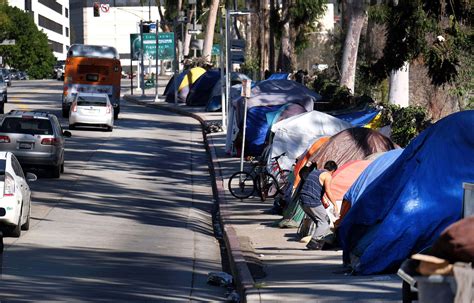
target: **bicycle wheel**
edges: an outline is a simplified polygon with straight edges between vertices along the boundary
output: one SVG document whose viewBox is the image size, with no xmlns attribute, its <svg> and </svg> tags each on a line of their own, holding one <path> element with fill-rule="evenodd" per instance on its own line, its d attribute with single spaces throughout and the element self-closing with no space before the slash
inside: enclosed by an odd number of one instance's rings
<svg viewBox="0 0 474 303">
<path fill-rule="evenodd" d="M 273 198 L 277 195 L 280 190 L 278 183 L 274 176 L 266 172 L 259 177 L 258 184 L 258 188 L 260 196 L 262 201 L 265 201 L 266 198 Z"/>
<path fill-rule="evenodd" d="M 243 171 L 234 173 L 229 179 L 228 184 L 229 192 L 236 198 L 241 199 L 245 199 L 249 197 L 254 193 L 255 189 L 255 181 L 251 174 Z"/>
</svg>

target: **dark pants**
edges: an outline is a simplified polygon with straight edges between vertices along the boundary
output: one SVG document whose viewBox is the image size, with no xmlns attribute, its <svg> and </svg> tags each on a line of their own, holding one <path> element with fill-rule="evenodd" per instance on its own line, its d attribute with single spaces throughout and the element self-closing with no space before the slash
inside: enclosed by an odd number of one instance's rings
<svg viewBox="0 0 474 303">
<path fill-rule="evenodd" d="M 315 207 L 311 207 L 303 204 L 301 204 L 303 211 L 312 219 L 316 226 L 316 228 L 313 234 L 311 241 L 319 241 L 323 239 L 326 235 L 330 234 L 329 218 L 325 209 L 323 205 Z"/>
</svg>

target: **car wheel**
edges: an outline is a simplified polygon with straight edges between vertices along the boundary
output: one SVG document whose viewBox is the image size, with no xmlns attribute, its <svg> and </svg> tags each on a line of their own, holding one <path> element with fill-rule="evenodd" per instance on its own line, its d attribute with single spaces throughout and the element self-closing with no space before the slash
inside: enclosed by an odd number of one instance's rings
<svg viewBox="0 0 474 303">
<path fill-rule="evenodd" d="M 61 166 L 60 173 L 64 173 L 64 163 L 62 163 Z"/>
<path fill-rule="evenodd" d="M 21 236 L 21 222 L 22 212 L 20 212 L 20 215 L 16 226 L 12 227 L 10 227 L 9 235 L 17 238 Z"/>
<path fill-rule="evenodd" d="M 5 96 L 4 101 L 4 103 L 8 103 L 8 96 Z"/>
<path fill-rule="evenodd" d="M 31 209 L 31 203 L 30 201 L 30 206 L 28 214 L 26 221 L 21 227 L 21 229 L 26 231 L 29 230 L 30 226 Z"/>
<path fill-rule="evenodd" d="M 0 114 L 4 114 L 4 108 L 5 104 L 6 103 L 2 102 L 0 104 Z"/>
<path fill-rule="evenodd" d="M 60 178 L 61 169 L 61 165 L 56 165 L 58 166 L 53 166 L 52 169 L 51 173 L 53 178 Z"/>
</svg>

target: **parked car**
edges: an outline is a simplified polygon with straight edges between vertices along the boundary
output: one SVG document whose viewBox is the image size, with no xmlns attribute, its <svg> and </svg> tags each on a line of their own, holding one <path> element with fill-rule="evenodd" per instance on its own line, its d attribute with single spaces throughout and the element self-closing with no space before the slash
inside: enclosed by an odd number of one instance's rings
<svg viewBox="0 0 474 303">
<path fill-rule="evenodd" d="M 4 104 L 7 103 L 7 85 L 4 79 L 3 75 L 0 74 L 0 114 L 3 114 L 4 112 Z"/>
<path fill-rule="evenodd" d="M 31 206 L 31 192 L 28 183 L 37 179 L 36 175 L 28 172 L 25 178 L 21 165 L 12 152 L 0 152 L 0 184 L 3 183 L 3 189 L 0 193 L 0 224 L 6 227 L 7 231 L 11 236 L 18 237 L 21 235 L 21 230 L 28 230 L 30 226 Z"/>
<path fill-rule="evenodd" d="M 29 78 L 28 74 L 27 73 L 23 71 L 19 71 L 18 74 L 18 80 L 28 80 Z"/>
<path fill-rule="evenodd" d="M 105 127 L 109 131 L 113 131 L 114 121 L 114 112 L 112 104 L 107 94 L 89 93 L 78 93 L 75 97 L 71 105 L 69 117 L 69 129 L 73 129 L 79 126 L 96 126 Z"/>
<path fill-rule="evenodd" d="M 10 79 L 13 80 L 19 80 L 18 77 L 18 71 L 15 69 L 10 69 L 9 71 Z"/>
<path fill-rule="evenodd" d="M 52 114 L 44 112 L 12 111 L 4 115 L 0 123 L 0 151 L 9 151 L 15 154 L 22 165 L 27 166 L 48 167 L 51 171 L 53 177 L 59 178 L 64 169 L 64 154 L 65 138 L 71 137 L 71 133 L 63 130 L 56 116 Z"/>
<path fill-rule="evenodd" d="M 3 75 L 4 80 L 7 84 L 7 86 L 11 86 L 11 76 L 9 72 L 6 68 L 0 68 L 0 74 Z"/>
</svg>

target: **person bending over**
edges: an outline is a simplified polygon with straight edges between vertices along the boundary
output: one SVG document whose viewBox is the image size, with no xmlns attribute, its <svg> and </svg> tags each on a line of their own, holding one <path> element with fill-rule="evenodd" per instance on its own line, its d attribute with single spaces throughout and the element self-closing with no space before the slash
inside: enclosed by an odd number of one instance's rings
<svg viewBox="0 0 474 303">
<path fill-rule="evenodd" d="M 299 199 L 303 210 L 312 220 L 315 223 L 316 227 L 312 238 L 306 247 L 312 250 L 322 250 L 324 243 L 324 237 L 332 232 L 330 230 L 329 218 L 321 200 L 322 200 L 324 193 L 334 206 L 334 211 L 336 218 L 338 213 L 338 208 L 335 200 L 330 188 L 333 173 L 337 170 L 337 164 L 333 161 L 327 161 L 324 166 L 324 170 L 313 170 L 316 166 L 313 162 L 300 171 L 300 176 L 304 182 L 300 194 Z"/>
</svg>

